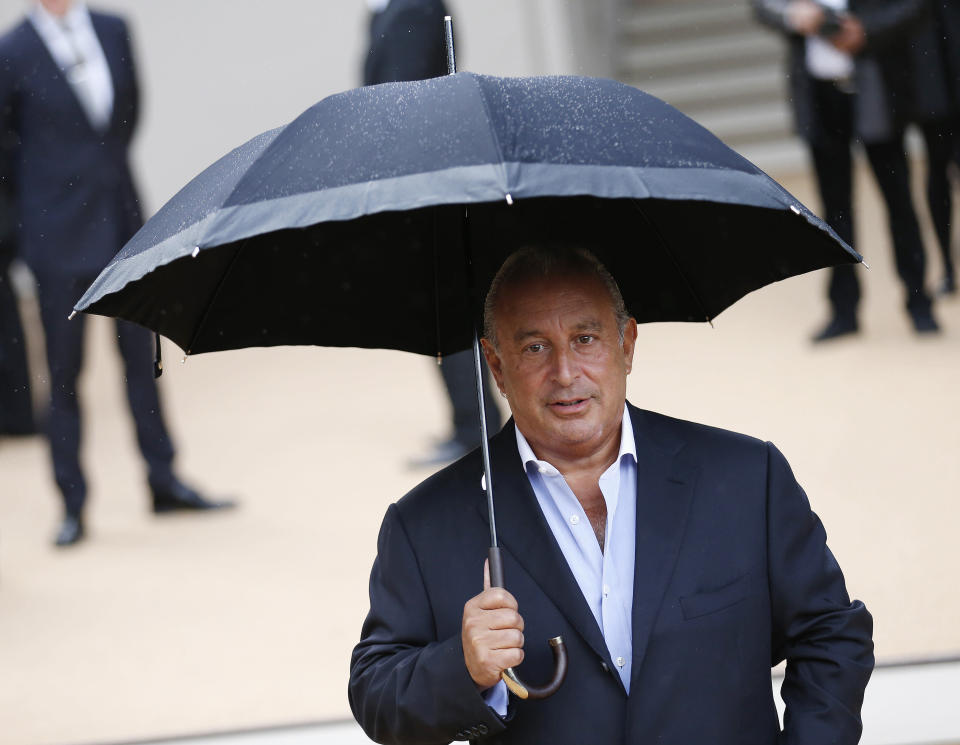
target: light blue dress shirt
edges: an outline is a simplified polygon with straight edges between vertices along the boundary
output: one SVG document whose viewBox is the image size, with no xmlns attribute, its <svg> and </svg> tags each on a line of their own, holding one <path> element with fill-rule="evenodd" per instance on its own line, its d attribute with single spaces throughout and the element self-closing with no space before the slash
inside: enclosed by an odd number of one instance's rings
<svg viewBox="0 0 960 745">
<path fill-rule="evenodd" d="M 537 459 L 524 435 L 516 428 L 517 447 L 528 478 L 543 514 L 559 546 L 602 633 L 612 660 L 628 694 L 632 663 L 632 612 L 635 547 L 637 468 L 636 447 L 629 413 L 625 405 L 622 421 L 618 458 L 601 476 L 598 484 L 605 500 L 607 511 L 604 551 L 600 546 L 589 520 L 580 503 L 560 472 L 548 462 Z M 506 716 L 508 693 L 502 681 L 484 694 L 486 702 L 502 716 Z"/>
</svg>

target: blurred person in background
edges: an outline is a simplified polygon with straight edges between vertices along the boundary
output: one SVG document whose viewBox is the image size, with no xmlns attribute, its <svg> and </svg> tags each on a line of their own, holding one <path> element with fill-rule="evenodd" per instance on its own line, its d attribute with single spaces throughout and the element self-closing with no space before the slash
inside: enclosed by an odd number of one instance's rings
<svg viewBox="0 0 960 745">
<path fill-rule="evenodd" d="M 370 42 L 363 66 L 363 85 L 433 78 L 447 74 L 447 68 L 443 19 L 448 13 L 442 0 L 367 0 L 370 11 Z M 469 350 L 443 357 L 439 367 L 452 414 L 452 434 L 421 456 L 411 459 L 410 465 L 415 468 L 442 465 L 457 459 L 479 445 L 478 408 L 473 353 Z M 486 421 L 490 435 L 497 432 L 502 424 L 501 414 L 491 395 L 486 365 L 482 363 Z"/>
<path fill-rule="evenodd" d="M 923 134 L 927 156 L 927 202 L 942 258 L 943 272 L 938 288 L 939 294 L 950 295 L 956 294 L 956 274 L 951 248 L 952 230 L 951 226 L 952 204 L 950 173 L 951 163 L 960 170 L 960 3 L 955 0 L 931 0 L 926 18 L 910 42 L 913 70 L 914 119 Z"/>
<path fill-rule="evenodd" d="M 822 203 L 823 217 L 844 241 L 854 246 L 852 144 L 861 142 L 885 203 L 898 272 L 906 291 L 906 308 L 915 332 L 923 334 L 940 330 L 932 314 L 931 299 L 924 286 L 925 258 L 921 234 L 911 196 L 908 163 L 903 143 L 903 130 L 908 118 L 910 95 L 909 34 L 924 17 L 924 0 L 758 0 L 750 0 L 759 21 L 783 33 L 789 41 L 788 80 L 796 130 L 810 150 Z M 829 321 L 812 339 L 819 342 L 858 333 L 859 280 L 852 264 L 832 269 L 828 295 L 832 313 Z"/>
<path fill-rule="evenodd" d="M 138 115 L 138 90 L 128 29 L 122 18 L 88 10 L 84 3 L 70 0 L 40 0 L 31 5 L 26 17 L 0 39 L 0 132 L 14 144 L 3 172 L 9 174 L 7 187 L 14 198 L 19 251 L 36 279 L 50 375 L 50 397 L 47 426 L 55 479 L 63 498 L 64 515 L 55 539 L 56 546 L 74 545 L 84 537 L 83 511 L 88 490 L 80 462 L 81 418 L 76 386 L 82 363 L 85 316 L 67 320 L 72 307 L 106 264 L 143 223 L 139 202 L 127 159 Z M 182 482 L 173 471 L 174 449 L 163 418 L 153 373 L 150 332 L 129 322 L 116 322 L 117 343 L 124 361 L 126 390 L 141 453 L 145 459 L 154 512 L 217 509 L 232 503 L 207 500 Z"/>
</svg>

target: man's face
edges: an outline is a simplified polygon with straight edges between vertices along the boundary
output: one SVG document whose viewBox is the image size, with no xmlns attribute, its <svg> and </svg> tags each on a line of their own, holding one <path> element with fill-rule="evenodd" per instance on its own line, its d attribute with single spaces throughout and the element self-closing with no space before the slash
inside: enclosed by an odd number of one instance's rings
<svg viewBox="0 0 960 745">
<path fill-rule="evenodd" d="M 552 277 L 505 287 L 498 298 L 495 319 L 498 350 L 487 339 L 483 340 L 485 355 L 500 391 L 506 395 L 517 426 L 540 458 L 578 459 L 599 453 L 613 441 L 618 442 L 625 398 L 626 378 L 630 371 L 637 331 L 634 319 L 629 320 L 621 346 L 614 310 L 607 290 L 597 277 Z"/>
</svg>

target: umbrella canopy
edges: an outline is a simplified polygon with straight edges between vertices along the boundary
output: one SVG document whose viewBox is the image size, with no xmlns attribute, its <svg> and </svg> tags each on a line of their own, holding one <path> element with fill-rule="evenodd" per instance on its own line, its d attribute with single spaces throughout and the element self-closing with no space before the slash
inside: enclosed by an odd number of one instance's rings
<svg viewBox="0 0 960 745">
<path fill-rule="evenodd" d="M 169 337 L 189 354 L 253 346 L 300 344 L 398 349 L 433 355 L 468 349 L 487 285 L 507 254 L 533 241 L 575 242 L 591 248 L 619 282 L 627 307 L 638 321 L 705 321 L 757 287 L 817 268 L 861 259 L 827 226 L 774 181 L 688 117 L 654 97 L 615 81 L 577 77 L 499 78 L 459 72 L 442 78 L 362 88 L 327 97 L 284 127 L 261 134 L 217 161 L 174 196 L 117 255 L 78 303 L 75 309 L 131 320 Z"/>
</svg>

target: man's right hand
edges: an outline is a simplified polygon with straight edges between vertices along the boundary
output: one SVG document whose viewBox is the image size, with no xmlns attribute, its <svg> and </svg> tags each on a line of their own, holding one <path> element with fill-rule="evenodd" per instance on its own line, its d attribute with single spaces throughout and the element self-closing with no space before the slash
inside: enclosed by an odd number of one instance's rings
<svg viewBox="0 0 960 745">
<path fill-rule="evenodd" d="M 825 19 L 825 13 L 823 8 L 810 0 L 791 0 L 786 7 L 786 15 L 787 23 L 794 32 L 806 36 L 814 35 L 818 32 Z"/>
<path fill-rule="evenodd" d="M 465 604 L 462 623 L 462 641 L 467 669 L 479 689 L 485 690 L 494 686 L 500 679 L 502 670 L 521 664 L 524 656 L 523 620 L 519 613 L 516 599 L 503 588 L 490 588 L 489 564 L 484 565 L 484 591 L 471 599 Z"/>
</svg>

